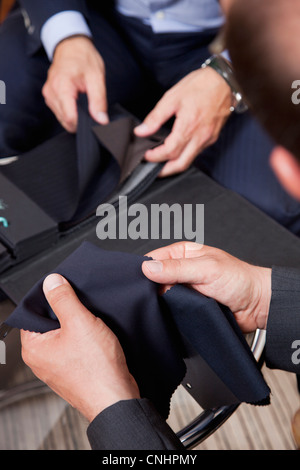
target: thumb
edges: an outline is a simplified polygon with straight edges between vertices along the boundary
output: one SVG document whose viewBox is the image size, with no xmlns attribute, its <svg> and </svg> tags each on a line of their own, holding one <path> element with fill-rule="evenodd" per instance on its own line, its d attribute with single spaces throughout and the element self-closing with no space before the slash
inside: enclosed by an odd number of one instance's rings
<svg viewBox="0 0 300 470">
<path fill-rule="evenodd" d="M 198 258 L 187 258 L 185 259 L 171 259 L 156 261 L 158 260 L 150 261 L 145 261 L 142 266 L 142 271 L 147 278 L 157 283 L 169 285 L 180 284 L 197 284 L 203 282 L 204 275 L 201 272 L 199 264 L 202 261 Z"/>
<path fill-rule="evenodd" d="M 60 322 L 61 328 L 66 329 L 72 327 L 74 328 L 74 323 L 83 320 L 92 315 L 84 306 L 80 301 L 68 281 L 62 276 L 58 274 L 51 274 L 44 280 L 43 289 L 45 296 L 50 306 Z"/>
</svg>

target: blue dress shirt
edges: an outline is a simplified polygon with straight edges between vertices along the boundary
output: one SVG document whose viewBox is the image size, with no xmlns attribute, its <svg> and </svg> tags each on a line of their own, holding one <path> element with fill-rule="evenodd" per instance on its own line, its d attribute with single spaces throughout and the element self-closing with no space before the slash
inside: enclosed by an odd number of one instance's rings
<svg viewBox="0 0 300 470">
<path fill-rule="evenodd" d="M 151 26 L 155 33 L 188 32 L 200 32 L 219 28 L 224 24 L 224 19 L 220 5 L 218 0 L 116 0 L 116 7 L 119 12 L 124 15 L 138 18 L 145 23 Z M 42 28 L 41 33 L 41 39 L 49 59 L 52 60 L 55 49 L 58 43 L 65 39 L 74 35 L 83 35 L 91 37 L 92 35 L 85 19 L 81 13 L 77 11 L 63 11 L 49 18 Z"/>
</svg>

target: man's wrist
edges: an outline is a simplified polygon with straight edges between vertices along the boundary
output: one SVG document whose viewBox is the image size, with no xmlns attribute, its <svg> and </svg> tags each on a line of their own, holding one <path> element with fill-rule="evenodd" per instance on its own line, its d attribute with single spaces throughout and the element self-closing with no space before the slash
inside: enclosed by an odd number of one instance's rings
<svg viewBox="0 0 300 470">
<path fill-rule="evenodd" d="M 49 18 L 43 26 L 41 30 L 41 40 L 50 61 L 53 60 L 54 53 L 58 45 L 65 39 L 77 36 L 82 36 L 92 38 L 92 34 L 82 14 L 77 11 L 63 11 Z"/>
<path fill-rule="evenodd" d="M 254 276 L 258 282 L 257 287 L 258 285 L 257 294 L 256 319 L 257 327 L 259 329 L 266 330 L 270 308 L 271 299 L 272 293 L 271 280 L 272 274 L 272 270 L 268 268 L 255 268 Z"/>
<path fill-rule="evenodd" d="M 81 407 L 78 407 L 78 410 L 87 420 L 90 423 L 105 410 L 115 405 L 120 402 L 125 401 L 135 400 L 141 398 L 138 393 L 122 393 L 115 396 L 108 396 L 104 399 L 101 399 L 98 403 L 96 397 L 88 403 Z"/>
<path fill-rule="evenodd" d="M 58 43 L 54 52 L 53 61 L 53 63 L 56 56 L 57 54 L 58 56 L 59 51 L 64 49 L 65 45 L 67 47 L 71 47 L 73 52 L 77 50 L 77 48 L 84 47 L 87 45 L 85 44 L 90 42 L 92 45 L 92 39 L 86 36 L 80 35 L 73 35 L 75 36 L 71 36 L 64 39 Z M 67 53 L 69 53 L 70 49 L 69 50 L 68 48 Z"/>
<path fill-rule="evenodd" d="M 238 113 L 242 113 L 248 110 L 248 107 L 244 101 L 241 91 L 235 79 L 233 69 L 230 63 L 224 56 L 220 54 L 216 54 L 209 58 L 202 64 L 202 68 L 210 67 L 216 71 L 226 82 L 229 86 L 231 90 L 232 94 L 232 102 L 231 111 L 234 111 Z"/>
<path fill-rule="evenodd" d="M 140 399 L 140 392 L 135 380 L 130 374 L 126 375 L 125 380 L 121 379 L 121 376 L 124 372 L 124 370 L 119 370 L 117 377 L 111 377 L 111 385 L 104 384 L 101 378 L 98 383 L 90 384 L 90 388 L 88 392 L 81 395 L 81 399 L 79 399 L 76 407 L 81 414 L 90 422 L 91 422 L 106 409 L 121 401 Z"/>
<path fill-rule="evenodd" d="M 255 325 L 255 329 L 266 330 L 268 321 L 272 292 L 272 270 L 269 268 L 261 268 L 263 267 L 249 265 L 250 269 L 248 274 L 251 281 L 250 286 L 251 286 L 248 294 L 250 302 L 250 307 L 251 315 L 254 320 Z"/>
</svg>

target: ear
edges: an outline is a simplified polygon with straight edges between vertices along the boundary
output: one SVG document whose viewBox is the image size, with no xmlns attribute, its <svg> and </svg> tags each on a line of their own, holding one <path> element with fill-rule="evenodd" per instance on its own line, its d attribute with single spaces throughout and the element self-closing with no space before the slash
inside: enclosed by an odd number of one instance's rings
<svg viewBox="0 0 300 470">
<path fill-rule="evenodd" d="M 273 151 L 270 158 L 270 163 L 272 168 L 278 179 L 287 192 L 296 199 L 300 201 L 300 163 L 298 163 L 296 159 L 289 151 L 282 147 L 276 147 Z"/>
<path fill-rule="evenodd" d="M 228 14 L 231 7 L 233 3 L 233 0 L 220 0 L 220 2 L 219 2 L 223 11 L 225 14 L 226 15 Z"/>
</svg>

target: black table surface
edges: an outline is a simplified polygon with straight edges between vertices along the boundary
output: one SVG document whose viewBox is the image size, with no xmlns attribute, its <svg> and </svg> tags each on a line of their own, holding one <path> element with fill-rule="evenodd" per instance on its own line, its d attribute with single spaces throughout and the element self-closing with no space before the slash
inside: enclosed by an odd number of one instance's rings
<svg viewBox="0 0 300 470">
<path fill-rule="evenodd" d="M 225 250 L 231 254 L 251 263 L 268 267 L 275 265 L 279 266 L 300 267 L 300 240 L 294 235 L 238 195 L 222 187 L 197 169 L 193 168 L 183 174 L 165 179 L 157 179 L 142 197 L 137 202 L 146 205 L 150 214 L 151 204 L 180 204 L 183 208 L 184 204 L 204 204 L 204 244 Z M 86 239 L 106 250 L 124 251 L 143 255 L 154 249 L 179 241 L 174 236 L 174 231 L 171 229 L 170 240 L 154 239 L 99 240 L 96 234 L 96 227 L 99 220 L 96 216 L 88 223 L 78 228 L 55 245 L 51 246 L 33 258 L 3 273 L 0 277 L 0 288 L 16 305 L 34 284 L 47 273 L 52 271 Z"/>
</svg>

